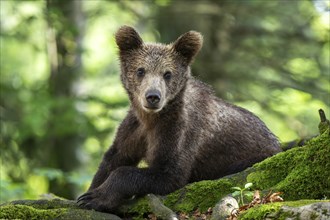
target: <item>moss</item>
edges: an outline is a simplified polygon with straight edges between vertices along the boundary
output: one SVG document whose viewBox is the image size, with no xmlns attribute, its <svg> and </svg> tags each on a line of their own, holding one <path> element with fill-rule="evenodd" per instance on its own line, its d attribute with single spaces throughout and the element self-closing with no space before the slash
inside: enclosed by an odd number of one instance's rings
<svg viewBox="0 0 330 220">
<path fill-rule="evenodd" d="M 240 214 L 239 217 L 240 220 L 258 220 L 265 219 L 266 215 L 270 213 L 278 212 L 281 206 L 283 206 L 283 204 L 281 203 L 275 203 L 271 204 L 267 204 L 255 207 L 248 210 Z"/>
<path fill-rule="evenodd" d="M 168 195 L 164 202 L 164 204 L 174 211 L 190 212 L 198 208 L 201 212 L 206 211 L 209 207 L 213 207 L 222 197 L 228 194 L 232 191 L 231 188 L 234 184 L 228 179 L 221 179 L 214 181 L 203 181 L 191 184 L 182 189 Z"/>
<path fill-rule="evenodd" d="M 233 182 L 229 177 L 224 179 L 217 180 L 211 181 L 203 181 L 190 184 L 185 187 L 174 192 L 170 194 L 163 198 L 163 202 L 165 206 L 176 212 L 184 212 L 188 213 L 198 209 L 203 212 L 207 210 L 209 207 L 213 207 L 222 197 L 232 192 L 231 187 L 233 186 Z M 143 197 L 132 204 L 129 204 L 120 208 L 120 213 L 126 217 L 130 217 L 134 216 L 134 219 L 143 219 L 147 214 L 151 213 L 151 209 L 147 198 Z"/>
<path fill-rule="evenodd" d="M 79 209 L 75 201 L 64 200 L 60 199 L 55 199 L 53 200 L 19 200 L 4 204 L 0 205 L 0 219 L 69 219 L 79 219 L 100 220 L 104 219 L 111 220 L 116 220 L 120 219 L 117 216 L 105 213 L 98 212 L 91 210 L 87 210 Z"/>
<path fill-rule="evenodd" d="M 56 199 L 47 200 L 49 199 L 33 200 L 18 200 L 7 203 L 10 204 L 14 205 L 18 204 L 22 205 L 26 205 L 39 209 L 47 209 L 66 208 L 71 208 L 75 209 L 79 208 L 77 202 L 72 200 L 68 200 L 55 198 Z"/>
<path fill-rule="evenodd" d="M 239 173 L 227 176 L 217 180 L 211 180 L 203 181 L 192 183 L 168 195 L 164 199 L 164 204 L 171 209 L 176 212 L 184 212 L 188 213 L 194 211 L 198 209 L 203 212 L 207 210 L 209 207 L 213 207 L 221 198 L 231 193 L 232 191 L 231 187 L 236 186 L 243 186 L 246 182 L 246 178 L 250 173 L 254 171 L 254 168 L 249 168 Z"/>
<path fill-rule="evenodd" d="M 261 205 L 247 210 L 248 211 L 242 212 L 239 216 L 239 220 L 262 220 L 267 218 L 265 217 L 271 213 L 273 214 L 277 214 L 275 219 L 282 220 L 287 219 L 287 217 L 293 217 L 287 212 L 281 212 L 280 210 L 282 206 L 297 207 L 298 207 L 318 202 L 329 202 L 329 199 L 328 201 L 322 200 L 300 200 L 298 201 L 280 202 Z"/>
<path fill-rule="evenodd" d="M 330 198 L 330 137 L 329 132 L 324 132 L 323 134 L 307 142 L 305 146 L 293 149 L 280 153 L 257 164 L 254 167 L 256 171 L 248 175 L 247 181 L 254 183 L 254 186 L 261 189 L 273 189 L 284 192 L 283 197 L 287 200 L 312 199 L 320 199 L 326 197 Z"/>
<path fill-rule="evenodd" d="M 187 213 L 192 212 L 198 209 L 203 212 L 207 210 L 209 207 L 213 207 L 221 198 L 228 194 L 232 192 L 231 187 L 245 184 L 247 175 L 254 171 L 253 167 L 239 173 L 227 176 L 223 178 L 218 180 L 214 180 L 204 181 L 192 183 L 162 198 L 164 205 L 176 212 L 185 212 Z M 146 198 L 142 198 L 127 205 L 122 206 L 119 211 L 119 215 L 126 217 L 130 217 L 134 216 L 135 219 L 141 219 L 147 216 L 151 211 L 148 200 Z"/>
<path fill-rule="evenodd" d="M 132 204 L 127 204 L 121 207 L 119 211 L 119 214 L 123 215 L 124 218 L 132 218 L 133 215 L 133 219 L 144 219 L 145 215 L 151 213 L 151 210 L 147 197 L 143 197 L 136 200 L 132 201 Z"/>
<path fill-rule="evenodd" d="M 33 207 L 25 205 L 7 205 L 5 206 L 1 206 L 0 209 L 0 219 L 52 219 L 57 218 L 62 214 L 68 210 L 63 208 L 62 209 L 44 210 L 37 209 Z"/>
</svg>

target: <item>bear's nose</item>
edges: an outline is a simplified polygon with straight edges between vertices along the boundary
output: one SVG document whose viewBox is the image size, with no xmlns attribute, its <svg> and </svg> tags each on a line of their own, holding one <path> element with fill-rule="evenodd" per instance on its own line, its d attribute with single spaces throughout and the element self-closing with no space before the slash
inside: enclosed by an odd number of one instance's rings
<svg viewBox="0 0 330 220">
<path fill-rule="evenodd" d="M 159 103 L 161 96 L 160 91 L 156 90 L 151 90 L 147 92 L 145 96 L 147 101 L 148 101 L 149 104 L 154 105 L 158 103 Z"/>
</svg>

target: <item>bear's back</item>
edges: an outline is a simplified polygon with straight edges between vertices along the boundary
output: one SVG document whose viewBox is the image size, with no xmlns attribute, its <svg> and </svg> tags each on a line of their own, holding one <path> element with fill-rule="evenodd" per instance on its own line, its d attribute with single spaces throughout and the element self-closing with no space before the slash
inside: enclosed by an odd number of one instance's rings
<svg viewBox="0 0 330 220">
<path fill-rule="evenodd" d="M 201 82 L 192 78 L 188 81 L 185 93 L 185 99 L 186 135 L 192 138 L 187 138 L 184 148 L 185 151 L 191 151 L 191 155 L 195 156 L 190 159 L 194 160 L 190 182 L 206 179 L 215 179 L 244 169 L 260 161 L 281 151 L 279 142 L 276 138 L 259 118 L 250 112 L 244 109 L 226 102 L 216 97 L 208 86 Z"/>
</svg>

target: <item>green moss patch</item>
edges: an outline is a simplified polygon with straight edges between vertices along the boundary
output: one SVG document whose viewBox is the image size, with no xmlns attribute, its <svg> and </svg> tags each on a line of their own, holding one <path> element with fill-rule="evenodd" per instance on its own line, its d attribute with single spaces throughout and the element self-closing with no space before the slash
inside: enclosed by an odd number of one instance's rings
<svg viewBox="0 0 330 220">
<path fill-rule="evenodd" d="M 212 207 L 224 196 L 232 192 L 231 187 L 235 185 L 233 185 L 233 181 L 229 178 L 210 181 L 203 181 L 190 184 L 183 188 L 163 197 L 162 201 L 164 204 L 166 206 L 175 212 L 182 212 L 189 213 L 194 211 L 198 209 L 204 213 L 208 208 Z M 152 212 L 147 198 L 143 197 L 132 204 L 129 204 L 120 208 L 120 213 L 125 217 L 130 217 L 134 216 L 134 219 L 142 219 Z"/>
<path fill-rule="evenodd" d="M 280 209 L 284 206 L 295 207 L 299 207 L 310 204 L 320 202 L 329 202 L 329 200 L 325 201 L 326 200 L 298 200 L 300 201 L 279 202 L 260 205 L 249 209 L 248 210 L 241 213 L 240 214 L 238 219 L 241 220 L 261 220 L 266 219 L 267 215 L 271 214 L 271 213 L 275 214 L 276 212 L 276 219 L 280 220 L 285 219 L 289 217 L 290 213 L 281 212 Z"/>
<path fill-rule="evenodd" d="M 0 205 L 0 219 L 24 219 L 28 220 L 33 219 L 79 219 L 100 220 L 104 219 L 109 220 L 120 220 L 117 216 L 105 213 L 98 212 L 93 210 L 86 210 L 80 209 L 77 205 L 75 201 L 56 199 L 52 200 L 19 200 L 4 204 Z"/>
<path fill-rule="evenodd" d="M 188 212 L 198 209 L 202 211 L 206 211 L 209 207 L 213 207 L 222 197 L 232 192 L 231 188 L 233 184 L 230 180 L 226 179 L 221 179 L 214 181 L 203 181 L 188 185 L 188 186 L 169 195 L 167 197 L 164 204 L 170 208 L 175 211 Z M 183 200 L 180 198 L 184 198 Z"/>
<path fill-rule="evenodd" d="M 283 196 L 285 200 L 314 199 L 330 198 L 330 137 L 329 132 L 324 132 L 323 134 L 309 141 L 305 146 L 292 149 L 278 154 L 259 163 L 254 166 L 255 170 L 256 171 L 248 175 L 247 181 L 254 183 L 254 186 L 261 189 L 272 189 L 283 192 Z"/>
<path fill-rule="evenodd" d="M 0 209 L 0 219 L 49 219 L 53 219 L 58 218 L 62 213 L 68 211 L 64 208 L 60 209 L 46 210 L 41 209 L 37 209 L 33 207 L 25 205 L 7 205 L 5 206 L 1 206 Z"/>
<path fill-rule="evenodd" d="M 150 213 L 151 213 L 151 210 L 147 197 L 143 197 L 136 200 L 134 200 L 130 203 L 128 203 L 120 207 L 119 212 L 119 213 L 123 218 L 132 219 L 130 218 L 137 219 L 142 219 Z"/>
</svg>

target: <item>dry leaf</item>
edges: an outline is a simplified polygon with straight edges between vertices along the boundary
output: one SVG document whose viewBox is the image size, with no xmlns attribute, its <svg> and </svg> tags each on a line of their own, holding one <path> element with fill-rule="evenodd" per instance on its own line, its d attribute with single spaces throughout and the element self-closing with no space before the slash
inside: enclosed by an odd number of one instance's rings
<svg viewBox="0 0 330 220">
<path fill-rule="evenodd" d="M 251 202 L 254 206 L 256 204 L 260 204 L 261 202 L 260 194 L 259 190 L 257 190 L 254 192 L 253 201 Z"/>
<path fill-rule="evenodd" d="M 149 220 L 157 220 L 157 218 L 155 214 L 149 214 L 148 217 Z"/>
<path fill-rule="evenodd" d="M 269 196 L 269 201 L 272 202 L 279 202 L 283 201 L 283 197 L 282 199 L 279 195 L 283 193 L 282 192 L 279 192 L 271 194 L 270 198 Z"/>
<path fill-rule="evenodd" d="M 182 220 L 189 219 L 189 215 L 188 215 L 185 213 L 180 213 L 179 215 L 179 219 Z"/>
<path fill-rule="evenodd" d="M 239 210 L 237 209 L 233 209 L 230 216 L 226 218 L 228 219 L 225 220 L 237 220 L 237 218 L 239 214 Z"/>
<path fill-rule="evenodd" d="M 201 213 L 198 208 L 196 211 L 195 209 L 193 216 L 198 217 L 202 216 L 201 215 Z"/>
<path fill-rule="evenodd" d="M 282 194 L 282 192 L 271 193 L 271 191 L 264 199 L 263 197 L 262 204 L 263 204 L 275 202 L 279 202 L 283 201 L 283 198 L 278 195 Z"/>
</svg>

